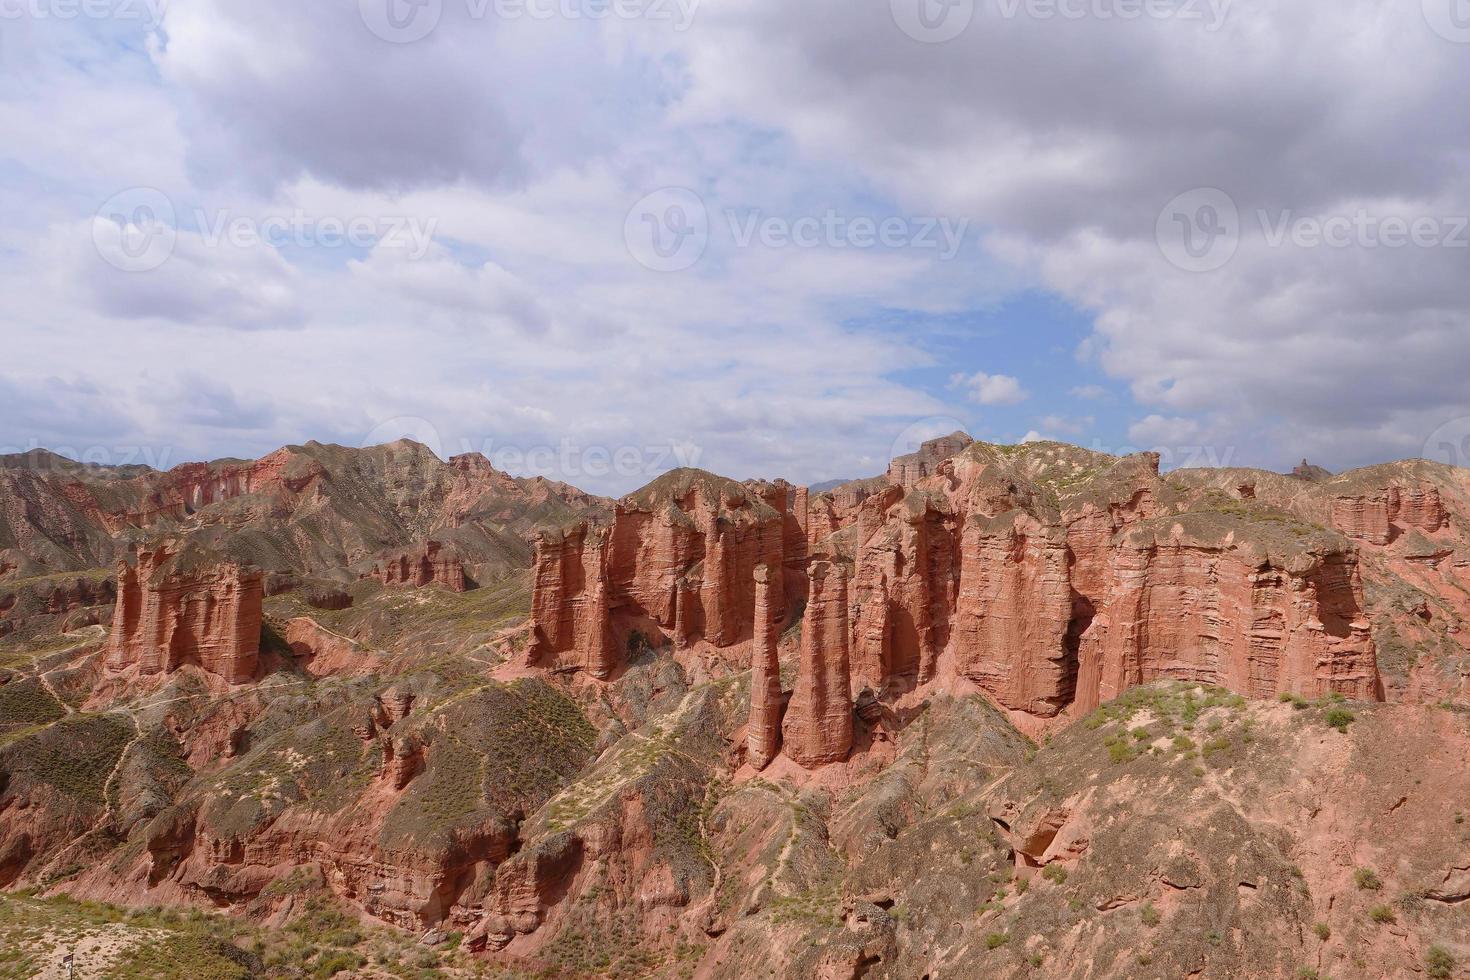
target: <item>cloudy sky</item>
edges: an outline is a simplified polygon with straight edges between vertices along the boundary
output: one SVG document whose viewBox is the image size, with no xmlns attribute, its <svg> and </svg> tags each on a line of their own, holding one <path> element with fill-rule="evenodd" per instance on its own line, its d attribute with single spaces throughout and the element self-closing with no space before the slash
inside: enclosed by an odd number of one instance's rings
<svg viewBox="0 0 1470 980">
<path fill-rule="evenodd" d="M 476 0 L 0 0 L 0 448 L 45 446 L 106 463 L 257 455 L 308 438 L 359 446 L 412 435 L 446 455 L 476 449 L 517 474 L 546 473 L 601 492 L 627 492 L 674 464 L 807 481 L 868 475 L 921 438 L 960 427 L 991 441 L 1054 437 L 1110 451 L 1159 448 L 1168 464 L 1290 465 L 1303 456 L 1333 468 L 1425 453 L 1460 463 L 1470 435 L 1470 112 L 1470 7 L 1458 0 Z"/>
</svg>

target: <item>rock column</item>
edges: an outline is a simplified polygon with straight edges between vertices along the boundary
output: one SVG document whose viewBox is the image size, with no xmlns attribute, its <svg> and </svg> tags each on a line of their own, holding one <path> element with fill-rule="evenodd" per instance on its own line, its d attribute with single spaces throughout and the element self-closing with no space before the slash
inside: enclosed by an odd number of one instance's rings
<svg viewBox="0 0 1470 980">
<path fill-rule="evenodd" d="M 840 563 L 816 562 L 810 568 L 810 592 L 802 628 L 800 665 L 795 688 L 782 728 L 787 755 L 806 769 L 847 759 L 852 743 L 852 702 L 850 672 L 850 636 L 846 569 Z"/>
<path fill-rule="evenodd" d="M 764 769 L 779 751 L 781 740 L 781 710 L 782 704 L 778 652 L 778 626 L 775 613 L 780 592 L 779 567 L 774 571 L 768 564 L 755 568 L 754 635 L 752 645 L 751 711 L 747 740 L 747 758 L 756 770 Z"/>
</svg>

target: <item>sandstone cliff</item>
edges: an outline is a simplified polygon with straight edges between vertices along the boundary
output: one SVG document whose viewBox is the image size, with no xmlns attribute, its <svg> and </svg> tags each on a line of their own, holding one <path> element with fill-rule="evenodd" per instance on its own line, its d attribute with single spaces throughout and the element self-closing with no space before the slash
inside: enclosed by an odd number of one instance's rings
<svg viewBox="0 0 1470 980">
<path fill-rule="evenodd" d="M 463 563 L 452 549 L 446 549 L 439 541 L 427 541 L 418 547 L 385 555 L 374 560 L 370 569 L 361 574 L 360 578 L 375 580 L 386 586 L 405 586 L 419 588 L 436 585 L 454 592 L 464 592 L 468 587 Z"/>
<path fill-rule="evenodd" d="M 754 569 L 759 565 L 783 565 L 788 534 L 788 495 L 786 485 L 745 485 L 693 470 L 676 470 L 618 503 L 609 524 L 585 523 L 536 537 L 535 590 L 532 607 L 537 657 L 569 662 L 605 679 L 625 659 L 618 642 L 636 630 L 649 640 L 687 645 L 702 641 L 722 649 L 751 637 L 755 612 Z"/>
<path fill-rule="evenodd" d="M 783 752 L 800 765 L 809 768 L 846 759 L 853 742 L 853 704 L 850 670 L 850 629 L 848 613 L 848 574 L 843 565 L 817 561 L 810 569 L 810 594 L 802 623 L 800 663 L 791 700 L 782 723 Z"/>
<path fill-rule="evenodd" d="M 135 666 L 144 675 L 174 671 L 184 664 L 193 664 L 234 684 L 250 681 L 257 671 L 262 621 L 263 574 L 257 569 L 220 561 L 217 557 L 193 551 L 178 552 L 178 543 L 168 542 L 138 553 L 135 561 L 118 563 L 118 597 L 106 654 L 108 669 L 118 671 Z"/>
</svg>

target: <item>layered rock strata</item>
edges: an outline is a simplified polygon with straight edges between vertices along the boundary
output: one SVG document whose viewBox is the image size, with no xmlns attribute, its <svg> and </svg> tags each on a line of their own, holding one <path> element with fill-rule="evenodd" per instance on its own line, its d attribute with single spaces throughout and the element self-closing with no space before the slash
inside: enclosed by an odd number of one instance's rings
<svg viewBox="0 0 1470 980">
<path fill-rule="evenodd" d="M 134 561 L 122 561 L 117 568 L 117 601 L 106 654 L 107 667 L 114 671 L 136 666 L 143 675 L 170 672 L 185 664 L 194 664 L 235 684 L 249 681 L 257 671 L 262 620 L 263 576 L 260 570 L 197 553 L 179 554 L 171 542 L 139 551 Z"/>
<path fill-rule="evenodd" d="M 756 596 L 755 601 L 755 619 L 751 658 L 751 708 L 747 739 L 747 760 L 755 769 L 763 769 L 776 757 L 781 744 L 782 695 L 778 654 L 779 624 L 776 614 L 780 585 L 778 575 L 770 566 L 762 565 L 755 569 Z"/>
<path fill-rule="evenodd" d="M 436 585 L 454 592 L 464 592 L 467 588 L 467 580 L 463 564 L 456 554 L 436 541 L 427 541 L 420 547 L 391 554 L 375 561 L 370 570 L 362 574 L 361 578 L 375 580 L 386 586 L 404 586 L 418 588 Z"/>
<path fill-rule="evenodd" d="M 610 524 L 587 522 L 537 536 L 532 610 L 537 660 L 586 670 L 605 679 L 626 659 L 618 637 L 640 631 L 646 640 L 688 645 L 701 641 L 722 649 L 750 638 L 755 616 L 754 569 L 760 565 L 781 566 L 785 559 L 790 497 L 786 484 L 745 485 L 694 470 L 676 470 L 634 495 L 619 500 Z"/>
<path fill-rule="evenodd" d="M 802 625 L 800 663 L 791 700 L 781 727 L 785 754 L 806 769 L 845 760 L 851 750 L 853 737 L 853 705 L 850 668 L 850 629 L 848 613 L 848 574 L 842 563 L 816 562 L 809 569 L 810 592 Z"/>
</svg>

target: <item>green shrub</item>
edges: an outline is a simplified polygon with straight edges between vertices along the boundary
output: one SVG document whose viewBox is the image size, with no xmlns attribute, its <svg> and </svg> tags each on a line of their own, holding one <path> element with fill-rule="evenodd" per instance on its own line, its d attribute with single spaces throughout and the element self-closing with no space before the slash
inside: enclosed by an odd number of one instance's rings
<svg viewBox="0 0 1470 980">
<path fill-rule="evenodd" d="M 1317 922 L 1313 927 L 1314 932 L 1320 940 L 1325 941 L 1329 939 L 1331 935 L 1331 928 L 1326 922 Z"/>
<path fill-rule="evenodd" d="M 1357 868 L 1354 873 L 1354 880 L 1357 887 L 1361 890 L 1376 891 L 1381 889 L 1382 883 L 1379 877 L 1372 868 Z"/>
<path fill-rule="evenodd" d="M 317 980 L 325 980 L 345 971 L 358 969 L 366 964 L 366 959 L 356 952 L 345 950 L 335 950 L 322 957 L 313 971 L 313 977 Z"/>
<path fill-rule="evenodd" d="M 1067 880 L 1068 874 L 1066 869 L 1059 864 L 1047 864 L 1042 871 L 1042 876 L 1059 885 L 1063 884 Z"/>
<path fill-rule="evenodd" d="M 1009 935 L 1005 933 L 991 933 L 986 936 L 985 942 L 987 950 L 993 950 L 1005 945 L 1009 942 Z"/>
<path fill-rule="evenodd" d="M 1151 902 L 1145 902 L 1141 908 L 1140 913 L 1140 918 L 1144 925 L 1151 928 L 1157 926 L 1161 920 L 1161 918 L 1158 912 Z"/>
<path fill-rule="evenodd" d="M 1432 945 L 1426 953 L 1425 962 L 1427 975 L 1434 980 L 1448 980 L 1453 974 L 1455 966 L 1455 959 L 1446 949 L 1438 945 Z"/>
<path fill-rule="evenodd" d="M 1394 922 L 1396 918 L 1395 914 L 1389 906 L 1380 904 L 1373 907 L 1369 912 L 1369 916 L 1372 921 L 1379 924 L 1385 924 Z"/>
<path fill-rule="evenodd" d="M 1324 715 L 1325 723 L 1341 732 L 1346 732 L 1347 728 L 1355 719 L 1354 713 L 1346 708 L 1334 707 L 1327 710 Z"/>
</svg>

